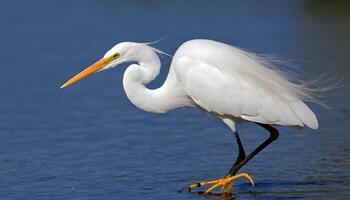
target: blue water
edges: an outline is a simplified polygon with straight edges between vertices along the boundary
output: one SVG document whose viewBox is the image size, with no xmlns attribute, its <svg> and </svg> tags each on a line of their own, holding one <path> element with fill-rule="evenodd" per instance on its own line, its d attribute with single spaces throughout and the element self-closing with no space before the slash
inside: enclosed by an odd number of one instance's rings
<svg viewBox="0 0 350 200">
<path fill-rule="evenodd" d="M 177 193 L 178 189 L 189 183 L 220 178 L 227 172 L 238 154 L 233 136 L 223 124 L 196 110 L 185 108 L 161 115 L 146 113 L 135 108 L 128 100 L 122 89 L 122 76 L 125 66 L 102 72 L 67 89 L 59 90 L 59 86 L 70 77 L 99 58 L 116 43 L 125 40 L 147 42 L 163 38 L 155 47 L 172 54 L 182 42 L 194 38 L 210 38 L 231 44 L 263 54 L 274 54 L 287 59 L 300 67 L 307 79 L 320 74 L 325 74 L 338 79 L 343 78 L 343 87 L 325 94 L 322 100 L 332 109 L 326 109 L 317 105 L 312 105 L 319 118 L 320 130 L 280 128 L 280 138 L 245 166 L 241 171 L 250 173 L 256 180 L 256 195 L 251 194 L 252 189 L 245 180 L 237 181 L 233 190 L 236 199 L 348 199 L 350 195 L 350 137 L 349 94 L 350 8 L 349 4 L 308 1 L 254 1 L 235 3 L 227 1 L 217 4 L 212 1 L 133 1 L 88 1 L 0 0 L 0 199 L 225 199 L 230 197 L 210 196 L 206 197 L 185 192 Z M 249 152 L 268 136 L 264 131 L 252 124 L 238 126 L 244 147 Z M 158 87 L 164 81 L 171 58 L 162 57 L 163 67 L 160 77 L 149 87 Z"/>
</svg>

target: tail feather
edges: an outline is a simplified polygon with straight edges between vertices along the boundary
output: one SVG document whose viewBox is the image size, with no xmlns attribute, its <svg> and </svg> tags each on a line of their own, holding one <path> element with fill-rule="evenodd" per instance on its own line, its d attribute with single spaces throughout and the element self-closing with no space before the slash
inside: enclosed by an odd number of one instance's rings
<svg viewBox="0 0 350 200">
<path fill-rule="evenodd" d="M 298 118 L 307 126 L 313 129 L 318 129 L 319 126 L 317 118 L 315 114 L 304 102 L 300 101 L 297 102 L 292 104 L 293 111 Z"/>
</svg>

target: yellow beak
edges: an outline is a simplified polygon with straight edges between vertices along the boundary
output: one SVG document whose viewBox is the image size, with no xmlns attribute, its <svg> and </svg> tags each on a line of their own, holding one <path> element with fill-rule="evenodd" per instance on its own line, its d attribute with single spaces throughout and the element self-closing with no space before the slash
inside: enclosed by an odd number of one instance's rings
<svg viewBox="0 0 350 200">
<path fill-rule="evenodd" d="M 95 73 L 99 71 L 109 64 L 109 62 L 113 60 L 112 56 L 107 58 L 103 58 L 99 60 L 79 73 L 73 77 L 61 86 L 60 89 L 61 89 L 68 86 L 73 84 L 89 76 L 90 75 Z"/>
</svg>

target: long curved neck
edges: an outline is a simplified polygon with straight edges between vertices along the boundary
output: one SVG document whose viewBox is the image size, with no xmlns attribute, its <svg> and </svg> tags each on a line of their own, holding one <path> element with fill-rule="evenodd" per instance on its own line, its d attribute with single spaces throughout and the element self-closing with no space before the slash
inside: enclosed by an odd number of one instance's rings
<svg viewBox="0 0 350 200">
<path fill-rule="evenodd" d="M 124 73 L 123 82 L 124 89 L 128 98 L 134 105 L 143 110 L 149 112 L 159 113 L 163 113 L 174 108 L 182 106 L 187 105 L 188 98 L 177 84 L 172 84 L 173 80 L 172 75 L 168 75 L 167 79 L 161 87 L 157 89 L 148 89 L 145 85 L 149 83 L 157 77 L 160 71 L 161 63 L 158 56 L 151 47 L 146 47 L 147 51 L 143 51 L 143 55 L 137 59 L 138 64 L 133 64 L 128 67 Z"/>
</svg>

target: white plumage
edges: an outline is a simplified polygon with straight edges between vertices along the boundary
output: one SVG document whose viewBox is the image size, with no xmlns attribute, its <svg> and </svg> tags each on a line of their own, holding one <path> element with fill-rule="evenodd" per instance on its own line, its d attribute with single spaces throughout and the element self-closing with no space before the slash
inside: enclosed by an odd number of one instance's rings
<svg viewBox="0 0 350 200">
<path fill-rule="evenodd" d="M 307 90 L 303 85 L 290 82 L 280 71 L 271 67 L 267 61 L 262 58 L 255 55 L 225 44 L 208 40 L 193 40 L 185 43 L 179 48 L 174 57 L 172 66 L 180 83 L 182 84 L 187 94 L 200 106 L 209 112 L 213 112 L 222 116 L 226 115 L 251 121 L 267 124 L 272 124 L 288 126 L 298 126 L 302 127 L 306 125 L 314 129 L 318 128 L 318 123 L 315 115 L 303 101 L 305 97 L 309 97 Z"/>
<path fill-rule="evenodd" d="M 233 129 L 236 122 L 251 121 L 264 124 L 302 127 L 305 125 L 314 129 L 318 128 L 318 123 L 315 115 L 303 101 L 308 100 L 314 100 L 305 84 L 298 83 L 288 74 L 274 67 L 269 60 L 226 44 L 210 40 L 198 39 L 188 41 L 181 45 L 174 55 L 167 79 L 160 88 L 152 90 L 145 86 L 155 78 L 160 72 L 161 63 L 157 54 L 162 52 L 144 43 L 124 42 L 118 44 L 108 51 L 102 59 L 74 77 L 61 87 L 69 85 L 93 73 L 127 62 L 136 61 L 137 63 L 129 66 L 124 73 L 123 83 L 125 92 L 132 103 L 141 109 L 149 112 L 162 113 L 183 106 L 197 106 L 204 110 L 221 119 Z"/>
</svg>

